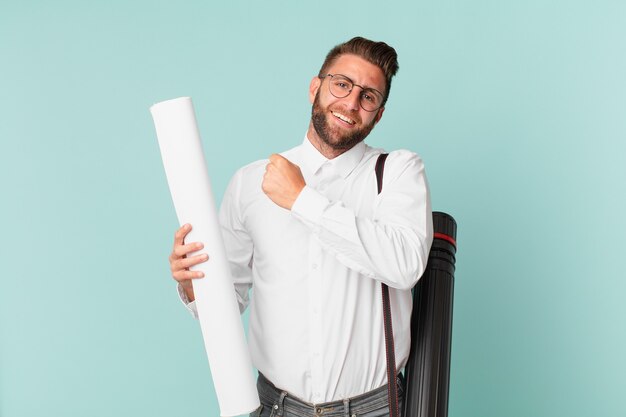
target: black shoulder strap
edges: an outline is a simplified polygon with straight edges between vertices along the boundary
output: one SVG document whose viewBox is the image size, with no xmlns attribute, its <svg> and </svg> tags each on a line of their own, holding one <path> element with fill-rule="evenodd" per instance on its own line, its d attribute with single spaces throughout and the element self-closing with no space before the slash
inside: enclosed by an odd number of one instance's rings
<svg viewBox="0 0 626 417">
<path fill-rule="evenodd" d="M 383 307 L 384 328 L 387 364 L 388 396 L 390 417 L 399 417 L 399 408 L 396 377 L 395 348 L 394 343 L 389 295 L 389 287 L 385 284 L 381 282 Z M 378 193 L 382 192 L 384 166 L 388 153 L 380 154 L 376 163 L 375 171 L 377 180 Z"/>
<path fill-rule="evenodd" d="M 382 190 L 383 182 L 383 174 L 385 162 L 388 155 L 387 153 L 381 153 L 378 158 L 376 164 L 375 169 L 377 181 L 378 191 L 379 195 Z"/>
</svg>

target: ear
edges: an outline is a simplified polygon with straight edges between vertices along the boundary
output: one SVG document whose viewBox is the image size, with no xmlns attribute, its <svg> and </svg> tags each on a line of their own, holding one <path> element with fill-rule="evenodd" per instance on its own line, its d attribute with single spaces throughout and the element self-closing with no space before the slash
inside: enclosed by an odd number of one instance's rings
<svg viewBox="0 0 626 417">
<path fill-rule="evenodd" d="M 374 120 L 374 123 L 377 124 L 380 120 L 381 119 L 385 109 L 385 107 L 381 107 L 378 111 L 376 116 Z"/>
<path fill-rule="evenodd" d="M 318 90 L 320 86 L 322 81 L 319 77 L 315 76 L 316 77 L 313 77 L 310 83 L 309 92 L 309 99 L 311 104 L 313 103 Z"/>
</svg>

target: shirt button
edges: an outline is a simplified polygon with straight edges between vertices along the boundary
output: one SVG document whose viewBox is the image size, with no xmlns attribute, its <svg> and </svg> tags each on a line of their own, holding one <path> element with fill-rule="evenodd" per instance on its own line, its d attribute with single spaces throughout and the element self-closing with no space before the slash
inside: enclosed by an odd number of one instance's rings
<svg viewBox="0 0 626 417">
<path fill-rule="evenodd" d="M 312 265 L 312 269 L 315 270 L 317 269 L 317 264 L 315 263 L 313 264 Z"/>
</svg>

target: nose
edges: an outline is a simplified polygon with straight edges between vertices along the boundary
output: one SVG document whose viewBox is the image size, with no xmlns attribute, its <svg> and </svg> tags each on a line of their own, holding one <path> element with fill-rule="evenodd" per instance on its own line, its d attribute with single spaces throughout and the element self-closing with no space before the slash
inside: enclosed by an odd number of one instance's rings
<svg viewBox="0 0 626 417">
<path fill-rule="evenodd" d="M 360 108 L 360 96 L 361 90 L 356 86 L 355 85 L 348 95 L 344 99 L 348 107 L 348 110 L 353 111 L 358 111 Z"/>
</svg>

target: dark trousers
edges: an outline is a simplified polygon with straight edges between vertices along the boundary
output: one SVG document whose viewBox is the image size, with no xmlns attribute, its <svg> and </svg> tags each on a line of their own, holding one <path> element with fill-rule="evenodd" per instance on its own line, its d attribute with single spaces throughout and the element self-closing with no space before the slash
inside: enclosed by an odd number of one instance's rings
<svg viewBox="0 0 626 417">
<path fill-rule="evenodd" d="M 261 405 L 255 412 L 251 413 L 249 417 L 357 417 L 389 417 L 387 384 L 374 390 L 351 398 L 320 404 L 312 404 L 304 401 L 276 387 L 260 373 L 257 384 Z M 399 401 L 401 411 L 404 397 L 403 385 L 400 376 L 397 380 Z"/>
</svg>

